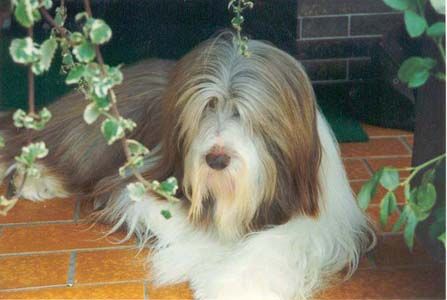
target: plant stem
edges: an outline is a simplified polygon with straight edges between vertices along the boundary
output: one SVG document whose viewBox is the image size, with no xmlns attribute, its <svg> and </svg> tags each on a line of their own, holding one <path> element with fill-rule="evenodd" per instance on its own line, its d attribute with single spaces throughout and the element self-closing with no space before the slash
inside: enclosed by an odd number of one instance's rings
<svg viewBox="0 0 447 300">
<path fill-rule="evenodd" d="M 446 63 L 446 59 L 444 45 L 442 41 L 442 38 L 439 38 L 439 40 L 435 41 L 442 58 L 445 66 Z"/>
<path fill-rule="evenodd" d="M 422 164 L 415 167 L 409 168 L 399 169 L 402 170 L 412 170 L 411 174 L 399 185 L 403 186 L 409 183 L 419 171 L 426 167 L 439 161 L 445 158 L 446 156 L 445 152 L 444 154 L 438 156 Z"/>
<path fill-rule="evenodd" d="M 153 184 L 146 180 L 139 171 L 134 168 L 131 168 L 133 176 L 151 190 L 155 193 L 163 197 L 167 198 L 171 201 L 179 201 L 175 197 L 169 196 L 169 197 L 153 188 Z M 111 108 L 112 114 L 118 121 L 121 117 L 118 109 L 116 95 L 112 87 L 109 91 L 109 95 L 111 99 Z M 95 45 L 96 58 L 101 70 L 102 75 L 105 77 L 106 73 L 104 60 L 102 54 L 98 45 Z M 120 139 L 120 140 L 126 159 L 128 162 L 132 159 L 130 151 L 127 142 L 126 135 Z M 91 19 L 92 16 L 92 11 L 89 0 L 84 0 L 84 7 L 87 14 Z"/>
<path fill-rule="evenodd" d="M 61 36 L 66 37 L 67 33 L 67 31 L 64 27 L 60 27 L 53 18 L 44 7 L 40 7 L 39 10 L 41 14 L 47 22 L 61 34 Z M 61 6 L 63 6 L 63 2 L 61 2 Z"/>
<path fill-rule="evenodd" d="M 28 67 L 28 106 L 29 114 L 33 116 L 35 115 L 35 93 L 34 78 L 34 74 L 32 70 L 32 66 L 30 64 Z M 33 39 L 33 26 L 32 26 L 28 28 L 28 37 L 32 39 Z"/>
</svg>

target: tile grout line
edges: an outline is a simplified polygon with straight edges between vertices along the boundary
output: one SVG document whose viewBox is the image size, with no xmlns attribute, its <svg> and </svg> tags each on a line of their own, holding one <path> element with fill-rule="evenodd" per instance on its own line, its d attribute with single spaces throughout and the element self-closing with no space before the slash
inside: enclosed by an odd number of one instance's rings
<svg viewBox="0 0 447 300">
<path fill-rule="evenodd" d="M 81 201 L 79 197 L 77 197 L 76 200 L 75 208 L 74 211 L 73 216 L 73 220 L 76 224 L 78 222 L 80 217 Z"/>
<path fill-rule="evenodd" d="M 148 294 L 147 281 L 148 280 L 144 280 L 143 284 L 144 300 L 149 300 L 150 298 Z"/>
<path fill-rule="evenodd" d="M 347 36 L 350 37 L 351 37 L 351 15 L 348 15 L 348 20 L 347 27 L 348 25 L 347 30 Z"/>
<path fill-rule="evenodd" d="M 74 251 L 81 252 L 88 252 L 112 250 L 117 250 L 138 249 L 133 245 L 125 245 L 121 246 L 104 247 L 92 248 L 84 248 L 66 249 L 56 250 L 38 251 L 20 252 L 4 253 L 0 253 L 0 258 L 7 257 L 23 256 L 34 255 L 42 255 L 57 254 L 70 253 Z"/>
<path fill-rule="evenodd" d="M 6 227 L 29 227 L 43 225 L 59 225 L 70 224 L 74 224 L 73 220 L 69 219 L 70 220 L 63 220 L 45 221 L 41 221 L 25 222 L 9 223 L 1 224 L 1 226 Z"/>
<path fill-rule="evenodd" d="M 67 276 L 67 281 L 66 285 L 69 287 L 71 287 L 74 285 L 75 281 L 76 262 L 77 258 L 77 253 L 76 251 L 72 251 L 70 254 L 69 264 Z"/>
<path fill-rule="evenodd" d="M 316 63 L 335 62 L 353 61 L 370 60 L 371 60 L 371 57 L 367 56 L 360 56 L 356 57 L 345 57 L 325 58 L 314 58 L 300 59 L 299 61 L 302 63 Z"/>
<path fill-rule="evenodd" d="M 98 286 L 113 285 L 117 285 L 137 283 L 144 283 L 145 282 L 139 279 L 134 279 L 136 280 L 128 280 L 114 281 L 94 282 L 80 283 L 76 284 L 76 287 L 93 287 Z M 26 287 L 10 288 L 4 289 L 0 289 L 0 294 L 3 292 L 11 292 L 37 290 L 49 288 L 65 288 L 68 286 L 65 284 L 56 284 L 52 285 L 34 286 Z"/>
<path fill-rule="evenodd" d="M 392 158 L 399 159 L 407 158 L 411 158 L 411 155 L 393 155 L 389 156 L 383 155 L 381 156 L 358 156 L 346 157 L 342 157 L 342 160 L 345 161 L 355 161 L 364 159 L 365 160 L 374 160 Z"/>
<path fill-rule="evenodd" d="M 320 18 L 324 18 L 329 17 L 327 18 L 350 16 L 367 16 L 386 15 L 398 15 L 403 13 L 401 12 L 392 11 L 388 12 L 384 12 L 366 13 L 356 13 L 328 14 L 303 16 L 303 15 L 296 17 L 299 19 L 307 19 Z"/>
<path fill-rule="evenodd" d="M 361 160 L 368 171 L 371 177 L 374 173 L 375 173 L 373 169 L 370 165 L 367 159 L 368 158 L 365 158 L 361 159 Z"/>
<path fill-rule="evenodd" d="M 410 155 L 413 151 L 412 147 L 410 146 L 404 136 L 399 136 L 398 138 L 404 146 L 410 153 Z"/>
<path fill-rule="evenodd" d="M 298 40 L 297 38 L 297 41 L 325 41 L 330 40 L 345 39 L 356 40 L 354 39 L 371 38 L 371 39 L 378 38 L 382 38 L 383 36 L 383 34 L 370 34 L 368 35 L 353 35 L 349 36 L 345 35 L 336 36 L 332 36 L 312 37 L 305 37 Z"/>
</svg>

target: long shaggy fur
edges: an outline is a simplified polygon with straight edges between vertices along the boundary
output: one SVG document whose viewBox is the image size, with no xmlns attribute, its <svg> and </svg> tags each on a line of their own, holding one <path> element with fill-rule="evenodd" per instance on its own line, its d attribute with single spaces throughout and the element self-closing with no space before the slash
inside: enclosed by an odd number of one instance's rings
<svg viewBox="0 0 447 300">
<path fill-rule="evenodd" d="M 126 81 L 117 91 L 121 111 L 139 124 L 132 136 L 153 150 L 142 171 L 147 180 L 162 180 L 175 175 L 182 184 L 178 195 L 182 203 L 172 204 L 149 194 L 141 202 L 134 202 L 127 195 L 125 185 L 133 179 L 116 176 L 116 169 L 125 162 L 117 144 L 108 149 L 96 129 L 86 127 L 80 119 L 82 106 L 76 94 L 69 95 L 50 108 L 56 117 L 48 128 L 33 137 L 45 140 L 50 147 L 50 155 L 40 166 L 49 175 L 41 179 L 49 191 L 41 194 L 29 185 L 25 196 L 36 199 L 49 198 L 53 195 L 83 194 L 94 196 L 101 210 L 97 214 L 101 220 L 114 224 L 113 231 L 125 225 L 129 237 L 135 233 L 143 243 L 151 239 L 154 251 L 149 259 L 156 284 L 168 284 L 189 280 L 196 299 L 305 299 L 323 287 L 341 271 L 346 269 L 348 278 L 356 268 L 360 256 L 374 239 L 366 218 L 357 207 L 344 171 L 336 143 L 326 122 L 318 110 L 311 84 L 302 67 L 293 57 L 268 44 L 253 40 L 249 41 L 250 57 L 246 58 L 239 54 L 231 34 L 226 33 L 202 44 L 176 63 L 161 61 L 147 61 L 126 69 Z M 11 163 L 15 150 L 26 141 L 24 135 L 15 135 L 11 127 L 1 128 L 7 135 L 8 151 L 0 157 L 0 164 L 7 166 Z M 222 171 L 211 168 L 205 158 L 209 153 L 224 153 L 231 161 Z M 159 212 L 168 208 L 174 217 L 166 220 Z"/>
</svg>

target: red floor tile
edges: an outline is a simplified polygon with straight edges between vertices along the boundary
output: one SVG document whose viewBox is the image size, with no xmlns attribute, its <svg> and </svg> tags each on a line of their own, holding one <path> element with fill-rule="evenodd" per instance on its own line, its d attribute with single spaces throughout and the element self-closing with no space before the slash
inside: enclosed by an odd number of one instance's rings
<svg viewBox="0 0 447 300">
<path fill-rule="evenodd" d="M 68 287 L 46 288 L 26 290 L 24 291 L 12 291 L 4 292 L 0 291 L 0 299 L 144 299 L 144 283 L 121 283 L 123 284 L 92 285 L 88 285 Z"/>
<path fill-rule="evenodd" d="M 5 289 L 29 287 L 48 286 L 50 285 L 65 284 L 67 280 L 67 275 L 69 263 L 69 253 L 63 254 L 54 254 L 42 255 L 22 256 L 0 257 L 0 289 Z"/>
<path fill-rule="evenodd" d="M 148 279 L 149 270 L 144 268 L 148 253 L 147 249 L 143 250 L 138 254 L 138 249 L 127 249 L 125 250 L 106 250 L 87 252 L 81 252 L 77 254 L 75 274 L 75 283 L 83 283 L 106 282 L 122 281 L 143 280 Z"/>
<path fill-rule="evenodd" d="M 374 157 L 381 156 L 379 157 L 400 156 L 410 156 L 410 152 L 402 142 L 397 138 L 392 137 L 390 138 L 375 138 L 371 139 L 366 143 L 344 143 L 340 144 L 341 153 L 343 157 L 347 158 L 350 157 L 358 157 L 362 158 L 367 157 Z"/>
<path fill-rule="evenodd" d="M 367 124 L 362 124 L 363 129 L 365 130 L 369 137 L 379 137 L 400 136 L 412 136 L 414 132 L 397 129 L 395 129 L 385 128 Z"/>
<path fill-rule="evenodd" d="M 342 299 L 379 299 L 383 300 L 388 299 L 445 299 L 445 269 L 442 267 L 418 267 L 420 268 L 398 269 L 392 269 L 358 270 L 351 279 L 325 291 L 313 299 L 325 299 L 329 300 Z"/>
<path fill-rule="evenodd" d="M 148 299 L 165 300 L 188 300 L 193 299 L 191 291 L 186 283 L 180 284 L 164 287 L 156 288 L 148 284 L 148 289 L 147 293 Z"/>
<path fill-rule="evenodd" d="M 72 220 L 76 203 L 76 199 L 53 199 L 41 202 L 34 202 L 26 200 L 19 200 L 12 210 L 10 210 L 6 216 L 0 216 L 0 224 L 23 223 L 38 222 L 51 221 Z"/>
<path fill-rule="evenodd" d="M 372 251 L 371 255 L 377 267 L 383 267 L 388 268 L 393 267 L 412 266 L 416 266 L 434 264 L 439 264 L 427 254 L 425 250 L 416 242 L 412 251 L 409 250 L 405 243 L 402 235 L 388 235 L 384 236 L 379 236 L 376 248 Z"/>
<path fill-rule="evenodd" d="M 369 179 L 371 175 L 364 161 L 360 159 L 344 159 L 343 162 L 349 179 L 352 180 Z"/>
<path fill-rule="evenodd" d="M 45 225 L 39 225 L 19 227 L 4 227 L 0 236 L 0 254 L 30 252 L 63 250 L 67 250 L 83 248 L 100 248 L 117 246 L 116 242 L 124 237 L 124 233 L 115 234 L 105 238 L 104 235 L 108 228 L 104 226 L 96 226 L 90 230 L 87 224 L 78 225 L 74 224 L 49 224 Z M 118 245 L 132 245 L 135 243 L 134 239 Z"/>
<path fill-rule="evenodd" d="M 411 167 L 411 157 L 400 157 L 396 158 L 368 158 L 367 161 L 369 165 L 375 173 L 378 170 L 382 167 L 388 166 L 400 169 Z M 401 178 L 405 178 L 409 176 L 410 172 L 408 171 L 400 171 L 399 173 L 401 177 Z"/>
</svg>

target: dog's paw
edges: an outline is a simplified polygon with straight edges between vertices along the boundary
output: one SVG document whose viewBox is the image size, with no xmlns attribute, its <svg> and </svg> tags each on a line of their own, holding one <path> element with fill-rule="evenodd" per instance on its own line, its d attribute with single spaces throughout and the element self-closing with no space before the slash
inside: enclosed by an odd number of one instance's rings
<svg viewBox="0 0 447 300">
<path fill-rule="evenodd" d="M 36 201 L 40 201 L 48 199 L 59 198 L 65 198 L 71 195 L 64 187 L 63 183 L 57 176 L 53 174 L 49 171 L 42 165 L 38 165 L 40 173 L 40 177 L 27 177 L 24 183 L 23 182 L 23 174 L 18 173 L 14 178 L 14 184 L 17 189 L 23 184 L 23 187 L 21 191 L 21 197 L 29 200 Z"/>
<path fill-rule="evenodd" d="M 201 288 L 194 289 L 194 294 L 196 299 L 205 300 L 213 299 L 214 300 L 286 300 L 273 291 L 269 290 L 269 288 L 252 280 L 240 279 L 235 279 L 233 280 L 228 280 L 220 282 L 212 282 L 212 280 L 206 285 Z"/>
</svg>

